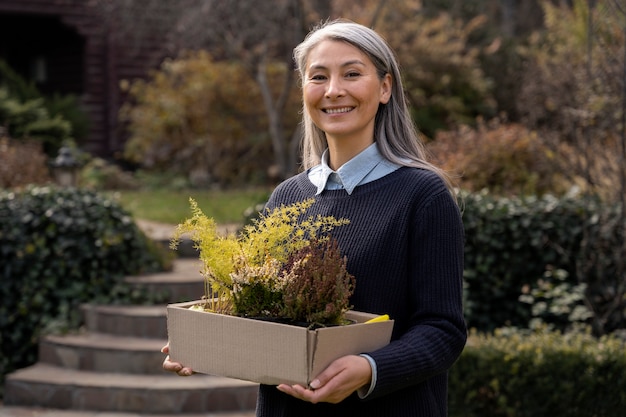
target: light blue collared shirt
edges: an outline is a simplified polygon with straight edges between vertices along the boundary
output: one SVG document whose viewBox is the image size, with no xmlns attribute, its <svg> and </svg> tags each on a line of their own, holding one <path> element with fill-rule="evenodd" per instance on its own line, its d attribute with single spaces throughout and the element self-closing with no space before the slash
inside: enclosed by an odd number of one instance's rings
<svg viewBox="0 0 626 417">
<path fill-rule="evenodd" d="M 328 165 L 328 149 L 325 150 L 322 156 L 320 164 L 314 167 L 309 171 L 308 176 L 309 179 L 317 188 L 316 196 L 320 194 L 325 190 L 332 190 L 345 189 L 350 196 L 356 187 L 381 178 L 401 167 L 400 166 L 385 159 L 380 153 L 376 144 L 377 143 L 373 143 L 334 172 Z"/>
<path fill-rule="evenodd" d="M 322 156 L 320 164 L 314 167 L 309 171 L 308 176 L 309 179 L 317 188 L 316 196 L 320 194 L 325 190 L 334 190 L 345 189 L 350 196 L 356 187 L 381 178 L 391 173 L 400 168 L 400 165 L 390 162 L 381 155 L 376 144 L 373 143 L 360 153 L 344 164 L 336 171 L 329 167 L 328 162 L 328 149 L 325 150 Z M 358 390 L 358 394 L 360 398 L 366 398 L 373 390 L 377 381 L 377 367 L 373 358 L 365 353 L 359 356 L 361 356 L 369 361 L 372 371 L 372 379 L 369 387 L 363 388 Z"/>
</svg>

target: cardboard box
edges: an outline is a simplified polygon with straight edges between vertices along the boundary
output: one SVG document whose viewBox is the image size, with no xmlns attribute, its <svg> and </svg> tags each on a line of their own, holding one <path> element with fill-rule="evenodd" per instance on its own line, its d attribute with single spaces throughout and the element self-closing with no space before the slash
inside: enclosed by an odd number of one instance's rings
<svg viewBox="0 0 626 417">
<path fill-rule="evenodd" d="M 389 343 L 393 326 L 393 320 L 364 324 L 376 315 L 352 311 L 347 312 L 347 317 L 358 322 L 354 324 L 309 330 L 303 327 L 192 310 L 187 309 L 200 301 L 185 302 L 167 306 L 167 320 L 171 359 L 190 367 L 197 372 L 245 380 L 265 384 L 276 385 L 282 383 L 308 385 L 310 381 L 333 361 L 341 356 L 369 352 L 383 347 Z"/>
</svg>

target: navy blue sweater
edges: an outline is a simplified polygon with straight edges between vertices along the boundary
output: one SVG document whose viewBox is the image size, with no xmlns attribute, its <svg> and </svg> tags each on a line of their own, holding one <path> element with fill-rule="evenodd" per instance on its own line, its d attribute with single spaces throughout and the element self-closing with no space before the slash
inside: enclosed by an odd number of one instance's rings
<svg viewBox="0 0 626 417">
<path fill-rule="evenodd" d="M 349 195 L 343 190 L 325 190 L 321 195 L 315 196 L 316 189 L 304 172 L 287 180 L 275 189 L 268 203 L 269 209 L 315 197 L 316 201 L 306 214 L 332 215 L 336 218 L 347 218 L 351 223 L 333 229 L 332 236 L 338 240 L 341 251 L 348 259 L 348 269 L 356 278 L 355 291 L 350 301 L 355 310 L 380 314 L 389 314 L 395 321 L 392 342 L 382 349 L 368 353 L 377 363 L 377 383 L 372 393 L 363 401 L 355 394 L 338 404 L 309 404 L 282 393 L 273 386 L 260 386 L 256 416 L 265 417 L 348 416 L 405 417 L 442 417 L 447 415 L 447 371 L 461 353 L 466 341 L 466 329 L 462 310 L 463 228 L 458 207 L 442 181 L 436 174 L 425 170 L 403 167 L 381 179 L 359 186 Z"/>
</svg>

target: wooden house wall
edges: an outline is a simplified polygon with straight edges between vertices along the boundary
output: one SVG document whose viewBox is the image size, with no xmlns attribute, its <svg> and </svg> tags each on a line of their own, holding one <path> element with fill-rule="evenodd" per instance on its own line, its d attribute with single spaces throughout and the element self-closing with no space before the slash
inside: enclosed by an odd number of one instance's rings
<svg viewBox="0 0 626 417">
<path fill-rule="evenodd" d="M 84 150 L 96 155 L 113 159 L 122 150 L 126 136 L 123 128 L 118 121 L 118 111 L 125 98 L 120 90 L 120 81 L 146 77 L 149 69 L 157 67 L 167 54 L 165 48 L 167 35 L 156 30 L 142 33 L 143 39 L 134 38 L 131 43 L 117 32 L 115 19 L 106 19 L 90 0 L 0 0 L 0 16 L 5 19 L 17 18 L 32 22 L 32 27 L 26 29 L 41 32 L 36 24 L 36 17 L 53 17 L 75 32 L 83 39 L 82 56 L 76 57 L 77 51 L 68 51 L 61 45 L 55 45 L 55 66 L 49 71 L 58 71 L 56 79 L 59 85 L 55 86 L 60 91 L 78 93 L 82 107 L 88 113 L 90 128 L 87 138 L 78 138 L 81 146 Z M 5 37 L 0 42 L 19 42 L 19 39 L 12 39 Z M 54 36 L 45 32 L 37 36 Z"/>
</svg>

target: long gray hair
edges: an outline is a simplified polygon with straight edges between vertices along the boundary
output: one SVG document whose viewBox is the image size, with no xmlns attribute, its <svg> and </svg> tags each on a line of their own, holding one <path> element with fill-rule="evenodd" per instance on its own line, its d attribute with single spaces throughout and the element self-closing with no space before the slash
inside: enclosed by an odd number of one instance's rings
<svg viewBox="0 0 626 417">
<path fill-rule="evenodd" d="M 373 30 L 357 23 L 340 19 L 323 23 L 311 31 L 304 40 L 294 50 L 294 59 L 303 85 L 306 78 L 306 64 L 310 51 L 322 41 L 333 40 L 346 42 L 354 46 L 367 55 L 375 66 L 380 80 L 388 73 L 392 78 L 392 93 L 388 103 L 380 104 L 376 116 L 374 137 L 380 152 L 386 159 L 399 165 L 427 169 L 438 173 L 446 183 L 451 192 L 453 192 L 451 180 L 445 172 L 427 161 L 427 154 L 423 143 L 410 115 L 403 89 L 399 67 L 395 54 L 384 39 Z M 315 125 L 304 107 L 302 124 L 304 132 L 302 147 L 304 169 L 308 169 L 320 163 L 322 154 L 328 145 L 325 133 Z"/>
</svg>

